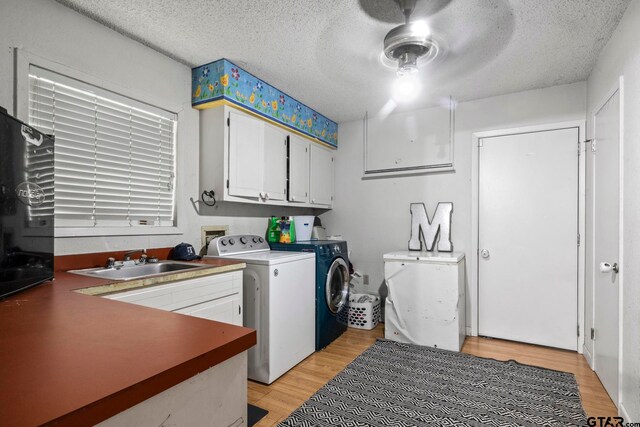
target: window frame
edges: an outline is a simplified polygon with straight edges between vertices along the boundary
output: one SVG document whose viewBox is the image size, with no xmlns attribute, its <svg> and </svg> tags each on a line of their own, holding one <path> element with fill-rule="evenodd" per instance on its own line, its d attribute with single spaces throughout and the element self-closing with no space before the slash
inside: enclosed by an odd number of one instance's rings
<svg viewBox="0 0 640 427">
<path fill-rule="evenodd" d="M 178 149 L 181 120 L 183 116 L 182 105 L 172 105 L 149 94 L 140 92 L 93 76 L 33 54 L 22 49 L 15 49 L 14 111 L 13 115 L 25 123 L 29 123 L 29 73 L 32 66 L 46 70 L 111 93 L 124 99 L 128 99 L 139 104 L 144 104 L 150 108 L 163 111 L 176 116 L 177 130 L 175 134 L 176 146 L 174 161 L 175 167 L 174 190 L 174 217 L 173 226 L 118 226 L 76 227 L 55 227 L 55 238 L 105 236 L 128 236 L 179 235 L 184 234 L 180 227 L 180 221 L 178 197 L 180 193 L 179 149 Z M 34 231 L 34 237 L 38 233 Z"/>
</svg>

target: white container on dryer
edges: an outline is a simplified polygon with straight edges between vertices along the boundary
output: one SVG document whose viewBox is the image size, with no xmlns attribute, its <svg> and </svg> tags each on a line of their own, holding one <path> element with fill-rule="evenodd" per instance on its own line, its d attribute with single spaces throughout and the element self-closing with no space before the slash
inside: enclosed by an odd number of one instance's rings
<svg viewBox="0 0 640 427">
<path fill-rule="evenodd" d="M 389 291 L 385 303 L 385 339 L 457 351 L 461 349 L 466 335 L 465 318 L 465 293 L 464 254 L 455 252 L 451 253 L 438 253 L 411 251 L 400 251 L 383 254 L 385 281 Z"/>
<path fill-rule="evenodd" d="M 293 219 L 294 219 L 296 236 L 296 241 L 307 241 L 311 240 L 312 232 L 314 225 L 315 216 L 294 216 Z"/>
</svg>

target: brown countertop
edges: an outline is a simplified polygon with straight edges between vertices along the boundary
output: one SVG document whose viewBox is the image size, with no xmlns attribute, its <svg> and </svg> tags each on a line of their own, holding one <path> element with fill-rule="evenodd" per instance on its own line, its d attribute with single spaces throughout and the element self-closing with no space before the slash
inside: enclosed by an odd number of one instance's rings
<svg viewBox="0 0 640 427">
<path fill-rule="evenodd" d="M 91 425 L 108 418 L 248 349 L 256 343 L 256 332 L 251 329 L 77 293 L 74 289 L 105 285 L 110 281 L 57 272 L 55 282 L 42 285 L 0 301 L 0 424 L 13 426 L 46 424 L 73 425 Z M 244 268 L 245 264 L 223 260 L 202 260 L 214 268 L 213 272 Z"/>
</svg>

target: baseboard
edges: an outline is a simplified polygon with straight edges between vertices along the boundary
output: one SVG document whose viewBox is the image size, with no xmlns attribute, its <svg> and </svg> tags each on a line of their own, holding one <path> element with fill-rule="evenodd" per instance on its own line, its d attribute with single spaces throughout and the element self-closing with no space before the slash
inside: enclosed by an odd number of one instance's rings
<svg viewBox="0 0 640 427">
<path fill-rule="evenodd" d="M 589 366 L 593 371 L 593 363 L 592 356 L 586 345 L 583 345 L 583 355 L 587 361 Z"/>
<path fill-rule="evenodd" d="M 472 328 L 467 326 L 466 328 L 465 326 L 465 332 L 467 336 L 472 336 Z"/>
<path fill-rule="evenodd" d="M 625 408 L 624 407 L 624 403 L 620 402 L 618 410 L 619 411 L 619 415 L 623 418 L 625 423 L 632 423 L 640 421 L 640 420 L 631 420 L 629 415 Z"/>
</svg>

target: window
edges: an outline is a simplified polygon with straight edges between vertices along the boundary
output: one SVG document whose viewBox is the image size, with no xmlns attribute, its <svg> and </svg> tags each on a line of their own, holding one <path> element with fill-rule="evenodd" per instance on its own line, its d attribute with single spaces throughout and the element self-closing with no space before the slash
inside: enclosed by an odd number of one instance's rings
<svg viewBox="0 0 640 427">
<path fill-rule="evenodd" d="M 88 84 L 31 65 L 29 75 L 29 123 L 44 133 L 55 135 L 55 215 L 56 227 L 81 227 L 92 228 L 148 226 L 174 226 L 175 212 L 175 179 L 176 115 Z"/>
</svg>

